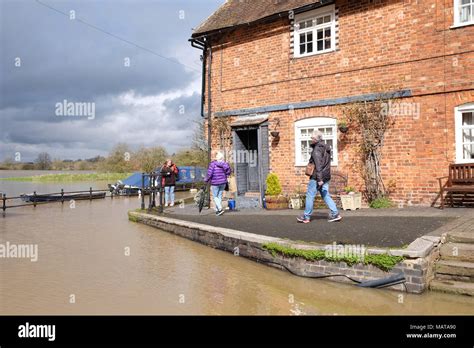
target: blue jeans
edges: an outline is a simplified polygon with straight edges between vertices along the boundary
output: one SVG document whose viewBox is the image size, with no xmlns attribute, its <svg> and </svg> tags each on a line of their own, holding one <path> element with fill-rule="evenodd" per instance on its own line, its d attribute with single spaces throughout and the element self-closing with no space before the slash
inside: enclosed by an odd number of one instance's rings
<svg viewBox="0 0 474 348">
<path fill-rule="evenodd" d="M 216 207 L 216 211 L 221 211 L 222 209 L 222 201 L 223 191 L 225 190 L 226 184 L 224 183 L 225 184 L 217 185 L 211 185 L 211 189 L 213 197 Z"/>
<path fill-rule="evenodd" d="M 175 197 L 174 191 L 175 187 L 176 186 L 165 186 L 165 205 L 168 205 L 168 203 L 174 203 Z"/>
<path fill-rule="evenodd" d="M 308 184 L 306 196 L 306 202 L 305 206 L 304 217 L 308 219 L 310 218 L 313 211 L 314 201 L 318 191 L 320 192 L 321 196 L 330 210 L 332 215 L 334 216 L 338 214 L 338 210 L 335 203 L 330 196 L 329 191 L 329 182 L 324 183 L 321 187 L 318 188 L 316 180 L 311 179 Z"/>
</svg>

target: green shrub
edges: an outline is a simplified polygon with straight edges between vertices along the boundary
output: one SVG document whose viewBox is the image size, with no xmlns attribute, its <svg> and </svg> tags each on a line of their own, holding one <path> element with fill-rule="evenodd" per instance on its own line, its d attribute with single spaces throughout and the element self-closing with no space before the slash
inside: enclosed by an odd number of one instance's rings
<svg viewBox="0 0 474 348">
<path fill-rule="evenodd" d="M 351 186 L 346 186 L 344 189 L 345 192 L 347 193 L 352 192 L 356 192 L 355 188 Z"/>
<path fill-rule="evenodd" d="M 273 173 L 268 174 L 268 175 L 266 179 L 266 187 L 267 185 L 266 193 L 267 195 L 274 196 L 281 194 L 282 190 L 282 188 L 279 179 L 277 175 Z"/>
<path fill-rule="evenodd" d="M 394 205 L 388 197 L 384 197 L 382 198 L 378 198 L 374 200 L 370 203 L 370 207 L 375 209 L 386 208 L 390 208 Z"/>
</svg>

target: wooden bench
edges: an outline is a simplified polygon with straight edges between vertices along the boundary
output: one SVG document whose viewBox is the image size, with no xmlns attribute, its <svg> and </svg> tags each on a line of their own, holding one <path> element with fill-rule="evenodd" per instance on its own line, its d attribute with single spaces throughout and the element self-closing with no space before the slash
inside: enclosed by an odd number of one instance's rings
<svg viewBox="0 0 474 348">
<path fill-rule="evenodd" d="M 340 196 L 341 193 L 345 192 L 345 188 L 347 187 L 348 181 L 348 176 L 336 170 L 331 170 L 331 178 L 329 188 L 329 192 L 337 207 L 342 207 Z M 318 193 L 315 200 L 314 207 L 317 208 L 326 208 L 325 204 L 321 197 L 322 196 Z M 306 192 L 307 184 L 308 186 L 309 176 L 304 181 L 299 184 L 299 190 L 303 196 Z"/>
<path fill-rule="evenodd" d="M 450 164 L 449 169 L 449 175 L 444 177 L 438 178 L 440 189 L 441 209 L 444 209 L 445 201 L 446 200 L 444 194 L 449 194 L 451 208 L 454 204 L 455 198 L 462 203 L 474 203 L 474 201 L 472 197 L 467 196 L 474 193 L 474 163 L 469 164 Z M 443 185 L 442 181 L 447 178 L 448 179 L 444 185 Z"/>
</svg>

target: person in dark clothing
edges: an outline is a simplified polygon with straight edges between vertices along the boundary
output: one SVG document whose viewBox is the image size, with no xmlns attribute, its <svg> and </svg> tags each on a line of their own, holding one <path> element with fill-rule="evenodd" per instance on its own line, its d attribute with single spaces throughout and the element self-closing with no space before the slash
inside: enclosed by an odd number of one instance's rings
<svg viewBox="0 0 474 348">
<path fill-rule="evenodd" d="M 228 177 L 231 173 L 231 169 L 228 163 L 224 161 L 224 154 L 221 152 L 217 152 L 216 159 L 209 164 L 207 176 L 205 180 L 206 183 L 210 182 L 211 186 L 211 190 L 216 207 L 216 215 L 220 216 L 225 212 L 222 208 L 222 200 L 223 192 L 226 186 Z"/>
<path fill-rule="evenodd" d="M 315 164 L 315 168 L 307 187 L 306 200 L 304 215 L 297 218 L 297 221 L 301 223 L 309 223 L 313 211 L 314 201 L 318 191 L 331 212 L 328 221 L 331 222 L 340 221 L 342 218 L 339 213 L 337 208 L 329 193 L 329 182 L 331 178 L 331 147 L 322 141 L 323 134 L 319 131 L 315 131 L 312 136 L 312 142 L 311 146 L 313 150 L 311 154 L 310 162 Z"/>
<path fill-rule="evenodd" d="M 177 167 L 172 161 L 171 159 L 167 159 L 167 160 L 164 164 L 161 169 L 162 181 L 162 185 L 165 190 L 165 206 L 174 206 L 174 201 L 175 197 L 174 193 L 176 181 L 179 173 L 179 169 Z"/>
</svg>

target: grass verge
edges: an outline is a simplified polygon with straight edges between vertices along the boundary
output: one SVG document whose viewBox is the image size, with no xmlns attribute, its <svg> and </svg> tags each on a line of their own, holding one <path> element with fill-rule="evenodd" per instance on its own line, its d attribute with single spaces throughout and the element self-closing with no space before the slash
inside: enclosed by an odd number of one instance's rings
<svg viewBox="0 0 474 348">
<path fill-rule="evenodd" d="M 367 265 L 370 264 L 384 271 L 390 271 L 393 267 L 404 259 L 403 257 L 384 254 L 365 254 L 363 258 L 357 255 L 335 256 L 327 256 L 325 250 L 306 250 L 287 247 L 276 243 L 266 243 L 262 247 L 270 252 L 274 257 L 278 254 L 288 257 L 300 257 L 310 261 L 324 260 L 330 262 L 344 262 L 350 266 L 360 263 Z"/>
</svg>

